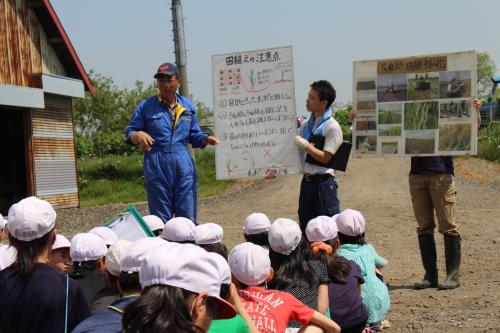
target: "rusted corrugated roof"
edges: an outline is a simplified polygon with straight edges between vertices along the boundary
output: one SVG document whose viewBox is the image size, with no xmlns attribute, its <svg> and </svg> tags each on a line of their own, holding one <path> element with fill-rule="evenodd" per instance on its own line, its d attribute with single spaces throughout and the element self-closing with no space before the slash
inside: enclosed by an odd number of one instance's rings
<svg viewBox="0 0 500 333">
<path fill-rule="evenodd" d="M 45 0 L 39 1 L 29 0 L 29 3 L 36 14 L 48 38 L 54 41 L 51 45 L 57 54 L 69 77 L 83 80 L 86 89 L 95 97 L 95 89 L 92 85 L 90 80 L 87 74 L 62 25 L 49 0 Z M 61 42 L 56 42 L 59 38 Z"/>
</svg>

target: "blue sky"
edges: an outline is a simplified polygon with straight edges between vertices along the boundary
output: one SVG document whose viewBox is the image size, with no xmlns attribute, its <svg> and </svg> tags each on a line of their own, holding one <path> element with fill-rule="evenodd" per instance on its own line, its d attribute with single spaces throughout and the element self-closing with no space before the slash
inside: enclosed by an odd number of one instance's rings
<svg viewBox="0 0 500 333">
<path fill-rule="evenodd" d="M 307 1 L 285 0 L 182 0 L 188 60 L 190 94 L 212 107 L 211 56 L 216 54 L 292 45 L 294 66 L 297 113 L 304 113 L 306 96 L 311 82 L 320 79 L 327 79 L 333 83 L 337 91 L 337 101 L 345 103 L 352 99 L 352 61 L 473 50 L 488 52 L 497 65 L 497 74 L 500 74 L 500 26 L 498 18 L 500 11 L 500 0 L 420 0 L 416 1 L 394 0 L 311 0 Z M 170 1 L 148 0 L 50 0 L 87 71 L 93 69 L 98 73 L 111 77 L 119 87 L 133 87 L 135 80 L 141 80 L 150 83 L 158 64 L 167 61 L 174 62 Z"/>
</svg>

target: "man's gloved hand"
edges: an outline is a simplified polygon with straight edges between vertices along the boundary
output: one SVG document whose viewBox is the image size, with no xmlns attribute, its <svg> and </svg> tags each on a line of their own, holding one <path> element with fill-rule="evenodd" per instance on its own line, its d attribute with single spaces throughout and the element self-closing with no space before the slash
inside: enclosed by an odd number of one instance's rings
<svg viewBox="0 0 500 333">
<path fill-rule="evenodd" d="M 300 149 L 304 149 L 309 143 L 307 140 L 302 137 L 298 135 L 297 135 L 294 140 L 295 145 L 299 147 Z"/>
</svg>

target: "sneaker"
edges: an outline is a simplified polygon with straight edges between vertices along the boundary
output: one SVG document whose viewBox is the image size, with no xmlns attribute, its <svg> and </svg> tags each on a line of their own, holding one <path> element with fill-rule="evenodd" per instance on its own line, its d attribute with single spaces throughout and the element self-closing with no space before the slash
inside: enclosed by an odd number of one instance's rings
<svg viewBox="0 0 500 333">
<path fill-rule="evenodd" d="M 369 325 L 369 329 L 374 332 L 378 332 L 382 331 L 384 327 L 383 326 L 381 321 L 374 323 L 370 323 Z"/>
</svg>

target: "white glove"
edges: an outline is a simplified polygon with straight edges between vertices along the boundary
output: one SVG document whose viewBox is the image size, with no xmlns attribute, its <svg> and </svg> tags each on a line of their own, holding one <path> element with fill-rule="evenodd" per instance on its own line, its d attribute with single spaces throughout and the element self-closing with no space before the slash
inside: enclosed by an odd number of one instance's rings
<svg viewBox="0 0 500 333">
<path fill-rule="evenodd" d="M 299 147 L 300 149 L 304 149 L 309 143 L 307 140 L 302 137 L 298 135 L 297 135 L 294 140 L 295 145 Z"/>
</svg>

